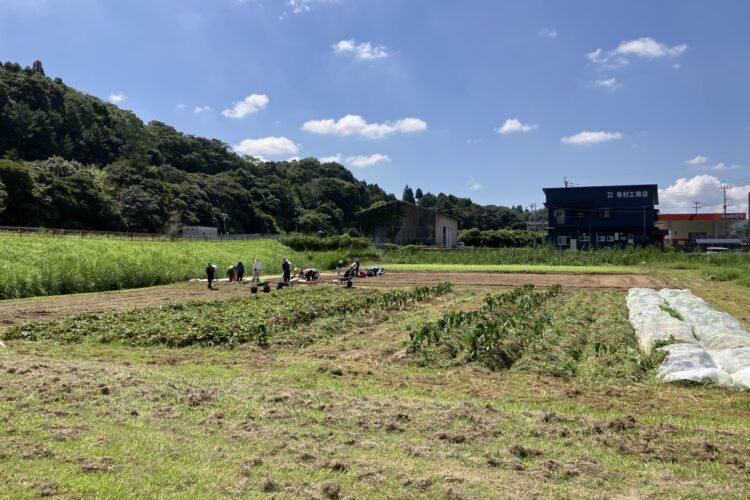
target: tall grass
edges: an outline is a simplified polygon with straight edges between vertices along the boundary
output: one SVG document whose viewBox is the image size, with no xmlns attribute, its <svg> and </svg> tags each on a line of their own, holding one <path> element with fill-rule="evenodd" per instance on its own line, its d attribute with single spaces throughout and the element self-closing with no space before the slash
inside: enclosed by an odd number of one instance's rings
<svg viewBox="0 0 750 500">
<path fill-rule="evenodd" d="M 121 289 L 150 286 L 203 277 L 208 261 L 217 264 L 220 276 L 224 276 L 227 267 L 242 259 L 249 270 L 255 257 L 261 259 L 264 274 L 281 274 L 281 259 L 287 256 L 296 267 L 312 266 L 324 269 L 333 268 L 339 259 L 348 257 L 346 251 L 308 252 L 296 252 L 274 240 L 202 242 L 198 241 L 139 241 L 100 239 L 80 239 L 71 237 L 21 236 L 2 235 L 0 239 L 0 299 Z"/>
<path fill-rule="evenodd" d="M 705 279 L 720 281 L 733 281 L 746 286 L 750 286 L 750 254 L 737 255 L 728 253 L 712 255 L 646 248 L 608 249 L 581 251 L 561 250 L 548 246 L 533 248 L 515 248 L 451 250 L 429 250 L 416 246 L 409 246 L 398 248 L 385 248 L 380 251 L 380 258 L 386 267 L 390 264 L 435 265 L 529 265 L 574 266 L 636 266 L 646 269 L 685 269 L 698 270 Z"/>
<path fill-rule="evenodd" d="M 582 251 L 561 250 L 548 246 L 517 248 L 450 250 L 428 250 L 414 245 L 395 249 L 387 248 L 380 251 L 383 262 L 408 264 L 423 263 L 466 264 L 522 264 L 614 266 L 650 265 L 677 268 L 701 269 L 707 266 L 722 267 L 729 265 L 750 265 L 750 255 L 719 254 L 710 256 L 697 253 L 688 253 L 648 248 L 607 249 Z"/>
</svg>

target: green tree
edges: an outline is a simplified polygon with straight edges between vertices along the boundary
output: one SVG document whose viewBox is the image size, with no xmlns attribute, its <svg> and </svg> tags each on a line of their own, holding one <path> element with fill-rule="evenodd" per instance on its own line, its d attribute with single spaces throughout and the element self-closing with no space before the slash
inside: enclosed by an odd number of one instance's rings
<svg viewBox="0 0 750 500">
<path fill-rule="evenodd" d="M 45 74 L 42 65 L 41 61 L 37 60 L 35 60 L 32 65 L 32 72 L 44 76 Z"/>
<path fill-rule="evenodd" d="M 37 213 L 37 202 L 34 191 L 34 181 L 29 168 L 21 164 L 6 160 L 0 160 L 0 180 L 3 184 L 6 193 L 5 200 L 5 210 L 0 216 L 3 225 L 20 226 L 38 226 Z"/>
<path fill-rule="evenodd" d="M 4 213 L 7 194 L 5 190 L 5 186 L 1 179 L 0 181 L 0 214 Z"/>
<path fill-rule="evenodd" d="M 407 185 L 406 185 L 403 192 L 402 197 L 402 201 L 408 203 L 415 204 L 416 202 L 414 194 L 411 188 Z"/>
<path fill-rule="evenodd" d="M 415 193 L 415 198 L 416 202 L 420 202 L 418 201 L 423 197 L 423 193 L 421 189 L 422 188 L 417 188 L 416 192 Z"/>
</svg>

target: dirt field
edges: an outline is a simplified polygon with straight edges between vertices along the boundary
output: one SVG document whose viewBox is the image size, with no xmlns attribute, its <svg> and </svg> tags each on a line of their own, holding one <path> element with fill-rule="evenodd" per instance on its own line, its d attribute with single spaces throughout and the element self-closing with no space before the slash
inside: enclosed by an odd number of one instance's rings
<svg viewBox="0 0 750 500">
<path fill-rule="evenodd" d="M 304 349 L 287 346 L 189 349 L 139 348 L 103 344 L 12 341 L 0 353 L 0 498 L 33 498 L 44 496 L 76 498 L 162 497 L 221 498 L 620 498 L 746 498 L 750 492 L 750 435 L 747 430 L 748 394 L 716 388 L 626 382 L 617 378 L 592 381 L 546 376 L 514 370 L 493 372 L 476 365 L 418 367 L 404 348 L 410 330 L 449 311 L 477 309 L 485 292 L 465 287 L 446 297 L 403 310 L 361 315 L 346 324 L 325 322 L 304 327 L 315 340 Z M 192 299 L 205 294 L 196 283 L 161 288 Z M 623 304 L 610 308 L 593 329 L 624 319 Z M 247 290 L 226 285 L 213 296 L 227 297 Z"/>
<path fill-rule="evenodd" d="M 59 319 L 81 313 L 91 313 L 161 305 L 195 300 L 224 299 L 249 294 L 249 281 L 242 284 L 221 282 L 212 290 L 207 290 L 205 281 L 192 281 L 171 285 L 130 290 L 0 301 L 0 329 L 16 323 L 31 320 Z M 458 287 L 483 288 L 512 287 L 530 283 L 540 287 L 547 287 L 558 282 L 568 289 L 585 289 L 612 288 L 625 290 L 632 287 L 661 287 L 665 285 L 659 280 L 646 275 L 624 274 L 559 274 L 456 272 L 414 271 L 395 271 L 382 276 L 355 280 L 355 286 L 394 287 L 437 284 L 442 281 L 449 281 Z M 319 281 L 312 284 L 316 286 L 329 285 L 335 278 L 335 274 L 324 274 Z M 303 281 L 299 286 L 312 286 Z"/>
</svg>

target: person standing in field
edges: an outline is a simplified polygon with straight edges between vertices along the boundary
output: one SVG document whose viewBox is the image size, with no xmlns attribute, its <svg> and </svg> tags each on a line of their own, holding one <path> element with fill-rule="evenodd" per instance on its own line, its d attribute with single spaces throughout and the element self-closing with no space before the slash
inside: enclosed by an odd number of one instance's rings
<svg viewBox="0 0 750 500">
<path fill-rule="evenodd" d="M 291 264 L 286 257 L 285 259 L 284 257 L 282 264 L 283 276 L 282 281 L 286 283 L 290 281 Z"/>
<path fill-rule="evenodd" d="M 343 260 L 339 260 L 336 267 L 337 277 L 340 277 L 340 274 L 344 264 L 344 262 Z"/>
<path fill-rule="evenodd" d="M 232 265 L 227 268 L 227 273 L 228 281 L 231 282 L 235 280 L 236 276 L 236 270 L 234 265 Z"/>
<path fill-rule="evenodd" d="M 262 268 L 260 261 L 256 258 L 254 261 L 253 268 L 253 275 L 252 282 L 256 283 L 259 282 Z"/>
<path fill-rule="evenodd" d="M 207 276 L 208 282 L 208 288 L 209 290 L 213 290 L 213 288 L 212 284 L 215 278 L 215 276 L 216 268 L 210 263 L 209 263 L 205 271 Z"/>
<path fill-rule="evenodd" d="M 238 282 L 242 282 L 244 274 L 244 265 L 242 260 L 240 260 L 236 266 L 237 280 Z"/>
</svg>

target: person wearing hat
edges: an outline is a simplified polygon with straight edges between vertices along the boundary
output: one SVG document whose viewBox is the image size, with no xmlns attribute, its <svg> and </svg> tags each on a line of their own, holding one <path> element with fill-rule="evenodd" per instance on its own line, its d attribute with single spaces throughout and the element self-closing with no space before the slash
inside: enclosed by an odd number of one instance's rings
<svg viewBox="0 0 750 500">
<path fill-rule="evenodd" d="M 256 258 L 254 261 L 253 268 L 253 275 L 252 282 L 256 283 L 259 282 L 262 268 L 260 261 Z"/>
<path fill-rule="evenodd" d="M 209 263 L 205 271 L 208 279 L 208 288 L 209 290 L 213 290 L 212 284 L 215 278 L 216 271 L 216 267 L 213 264 Z"/>
<path fill-rule="evenodd" d="M 337 277 L 340 277 L 340 274 L 342 269 L 344 265 L 344 261 L 343 260 L 339 260 L 336 267 Z"/>
</svg>

